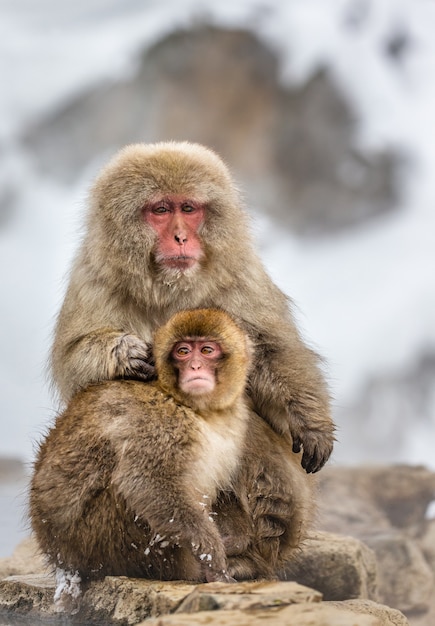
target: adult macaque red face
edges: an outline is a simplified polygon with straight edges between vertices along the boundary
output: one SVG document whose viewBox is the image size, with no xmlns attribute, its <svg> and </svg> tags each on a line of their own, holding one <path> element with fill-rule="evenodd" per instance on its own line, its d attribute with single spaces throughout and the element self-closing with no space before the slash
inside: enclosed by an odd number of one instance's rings
<svg viewBox="0 0 435 626">
<path fill-rule="evenodd" d="M 204 339 L 198 339 L 194 340 L 187 340 L 176 343 L 171 353 L 175 366 L 179 373 L 178 384 L 180 389 L 186 393 L 197 395 L 213 391 L 216 383 L 216 367 L 222 355 L 222 350 L 220 346 L 217 342 Z"/>
<path fill-rule="evenodd" d="M 205 210 L 203 205 L 188 198 L 175 195 L 170 195 L 155 200 L 146 205 L 143 211 L 144 219 L 158 235 L 158 241 L 156 255 L 157 262 L 166 267 L 181 270 L 186 270 L 195 266 L 203 255 L 200 240 L 198 236 L 198 230 L 204 220 L 204 214 Z"/>
</svg>

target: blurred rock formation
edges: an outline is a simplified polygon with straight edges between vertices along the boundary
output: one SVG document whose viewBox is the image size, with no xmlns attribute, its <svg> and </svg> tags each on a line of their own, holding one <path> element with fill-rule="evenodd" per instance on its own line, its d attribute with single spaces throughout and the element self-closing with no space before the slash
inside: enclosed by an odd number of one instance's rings
<svg viewBox="0 0 435 626">
<path fill-rule="evenodd" d="M 421 466 L 394 465 L 384 466 L 375 465 L 362 467 L 328 467 L 320 473 L 320 505 L 318 526 L 324 530 L 357 538 L 373 550 L 377 565 L 377 592 L 379 601 L 402 611 L 407 615 L 412 626 L 432 626 L 435 622 L 435 520 L 427 516 L 428 507 L 435 502 L 435 473 Z M 307 584 L 303 575 L 298 581 Z"/>
<path fill-rule="evenodd" d="M 409 445 L 408 438 L 410 432 L 421 433 L 434 433 L 435 387 L 435 353 L 430 345 L 422 349 L 421 355 L 414 363 L 410 362 L 407 368 L 401 371 L 380 374 L 367 380 L 360 393 L 351 405 L 345 408 L 337 408 L 338 420 L 352 420 L 352 440 L 358 440 L 366 461 L 382 458 L 387 438 L 391 450 L 403 451 Z M 350 447 L 352 441 L 341 439 L 341 447 Z M 428 449 L 433 442 L 427 442 Z M 364 460 L 357 458 L 356 463 Z"/>
<path fill-rule="evenodd" d="M 254 34 L 246 30 L 226 30 L 208 25 L 198 25 L 189 30 L 172 33 L 145 52 L 138 61 L 136 72 L 122 81 L 93 87 L 25 131 L 23 140 L 44 174 L 72 181 L 86 166 L 108 156 L 124 144 L 172 139 L 198 141 L 216 149 L 231 165 L 245 193 L 247 204 L 266 212 L 290 230 L 302 234 L 331 232 L 354 225 L 395 207 L 398 192 L 394 181 L 398 157 L 390 153 L 365 153 L 356 146 L 356 114 L 327 67 L 322 68 L 302 86 L 282 85 L 278 57 Z"/>
</svg>

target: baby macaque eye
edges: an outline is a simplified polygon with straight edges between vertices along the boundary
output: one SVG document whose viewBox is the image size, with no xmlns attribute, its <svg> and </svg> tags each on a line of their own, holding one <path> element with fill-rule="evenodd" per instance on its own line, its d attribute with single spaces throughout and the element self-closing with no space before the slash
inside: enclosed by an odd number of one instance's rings
<svg viewBox="0 0 435 626">
<path fill-rule="evenodd" d="M 206 355 L 210 355 L 211 354 L 215 351 L 214 347 L 210 346 L 203 346 L 201 350 L 201 353 Z"/>
<path fill-rule="evenodd" d="M 180 356 L 185 356 L 189 354 L 189 348 L 185 346 L 179 346 L 176 350 L 176 354 Z"/>
<path fill-rule="evenodd" d="M 173 346 L 171 354 L 173 358 L 177 359 L 181 359 L 183 360 L 190 356 L 192 352 L 192 347 L 189 343 L 185 342 L 179 342 Z"/>
</svg>

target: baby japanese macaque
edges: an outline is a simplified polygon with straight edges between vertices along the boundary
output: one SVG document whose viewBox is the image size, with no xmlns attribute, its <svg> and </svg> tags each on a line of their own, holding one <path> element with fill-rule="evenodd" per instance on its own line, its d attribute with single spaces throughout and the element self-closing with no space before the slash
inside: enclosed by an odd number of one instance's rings
<svg viewBox="0 0 435 626">
<path fill-rule="evenodd" d="M 77 582 L 113 575 L 171 580 L 229 581 L 225 548 L 213 509 L 218 493 L 230 490 L 239 466 L 250 414 L 245 394 L 246 379 L 251 359 L 250 341 L 226 313 L 219 310 L 201 309 L 178 312 L 154 334 L 154 354 L 158 381 L 114 380 L 91 385 L 74 396 L 40 445 L 35 464 L 30 493 L 30 519 L 39 545 L 51 565 L 60 572 L 58 595 L 74 594 L 73 587 Z"/>
</svg>

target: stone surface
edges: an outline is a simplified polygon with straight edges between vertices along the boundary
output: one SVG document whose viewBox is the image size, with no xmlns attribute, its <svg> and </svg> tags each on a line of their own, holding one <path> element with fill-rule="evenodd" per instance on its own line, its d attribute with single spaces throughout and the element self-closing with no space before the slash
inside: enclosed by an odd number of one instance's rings
<svg viewBox="0 0 435 626">
<path fill-rule="evenodd" d="M 216 610 L 255 609 L 273 607 L 281 605 L 320 602 L 323 595 L 319 592 L 296 583 L 256 581 L 229 585 L 220 583 L 200 585 L 183 601 L 176 613 L 194 613 L 205 610 Z"/>
<path fill-rule="evenodd" d="M 218 626 L 270 626 L 286 626 L 292 624 L 299 626 L 397 626 L 392 622 L 386 621 L 380 617 L 366 613 L 360 614 L 324 604 L 301 604 L 264 609 L 219 611 L 219 612 L 202 611 L 193 615 L 184 615 L 180 614 L 161 617 L 142 622 L 141 626 L 193 626 L 197 625 Z"/>
<path fill-rule="evenodd" d="M 106 577 L 103 581 L 93 582 L 83 593 L 80 604 L 80 609 L 76 619 L 86 624 L 99 621 L 104 623 L 123 624 L 136 624 L 148 617 L 173 612 L 184 599 L 194 590 L 195 586 L 184 582 L 173 582 L 169 583 L 139 579 L 130 579 L 122 577 Z M 31 576 L 13 576 L 0 580 L 0 614 L 8 613 L 20 616 L 53 619 L 57 616 L 59 621 L 65 618 L 65 613 L 60 613 L 53 603 L 55 584 L 54 577 L 40 574 Z"/>
<path fill-rule="evenodd" d="M 320 475 L 320 512 L 319 525 L 322 529 L 338 532 L 366 535 L 370 528 L 378 530 L 394 527 L 401 528 L 408 528 L 417 524 L 423 525 L 426 510 L 430 502 L 435 499 L 435 473 L 422 466 L 395 465 L 389 466 L 376 466 L 362 467 L 326 467 Z"/>
<path fill-rule="evenodd" d="M 378 604 L 370 600 L 365 599 L 351 600 L 343 602 L 331 602 L 330 605 L 343 610 L 354 612 L 358 615 L 362 613 L 374 616 L 378 618 L 383 626 L 407 626 L 409 623 L 407 618 L 399 611 L 386 606 Z"/>
<path fill-rule="evenodd" d="M 376 557 L 378 576 L 378 587 L 379 601 L 405 612 L 409 617 L 412 626 L 433 626 L 435 622 L 435 520 L 424 519 L 429 505 L 435 498 L 435 472 L 420 466 L 394 465 L 390 466 L 328 467 L 320 473 L 320 487 L 319 526 L 332 532 L 355 536 L 371 547 Z"/>
<path fill-rule="evenodd" d="M 435 576 L 435 519 L 430 519 L 432 520 L 427 520 L 420 538 L 420 545 L 422 549 L 424 555 Z"/>
<path fill-rule="evenodd" d="M 135 624 L 149 616 L 157 616 L 175 611 L 179 604 L 194 590 L 195 586 L 184 582 L 173 582 L 169 583 L 156 581 L 149 581 L 141 579 L 130 579 L 119 577 L 108 577 L 103 581 L 92 583 L 89 588 L 84 594 L 80 614 L 81 619 L 89 618 L 89 620 L 97 618 L 122 624 Z"/>
<path fill-rule="evenodd" d="M 323 602 L 320 592 L 293 582 L 260 581 L 232 584 L 219 583 L 196 585 L 183 582 L 163 582 L 117 577 L 108 577 L 101 581 L 91 583 L 83 593 L 78 614 L 72 616 L 59 612 L 53 603 L 55 584 L 54 577 L 40 574 L 31 576 L 13 576 L 0 580 L 0 621 L 10 616 L 29 624 L 39 620 L 47 620 L 54 624 L 61 624 L 67 619 L 72 623 L 91 625 L 97 623 L 125 625 L 144 623 L 148 625 L 183 624 L 262 624 L 281 625 L 293 623 L 303 626 L 404 626 L 408 624 L 407 620 L 397 612 L 372 602 Z"/>
<path fill-rule="evenodd" d="M 53 596 L 55 588 L 55 582 L 53 577 L 41 574 L 35 574 L 26 576 L 13 576 L 0 580 L 0 611 L 13 613 L 19 616 L 25 615 L 38 616 L 44 615 L 50 616 L 56 613 L 53 603 Z"/>
<path fill-rule="evenodd" d="M 405 612 L 417 612 L 428 611 L 435 592 L 435 582 L 433 573 L 417 543 L 401 532 L 392 532 L 373 535 L 367 538 L 367 542 L 373 549 L 377 558 L 379 574 L 379 595 L 386 604 L 396 607 Z"/>
<path fill-rule="evenodd" d="M 297 562 L 291 564 L 285 572 L 285 578 L 292 580 L 296 580 L 302 584 L 315 588 L 321 591 L 325 600 L 345 600 L 353 598 L 362 598 L 377 599 L 377 575 L 375 554 L 363 543 L 357 539 L 325 532 L 312 533 L 310 539 L 305 542 Z"/>
</svg>

